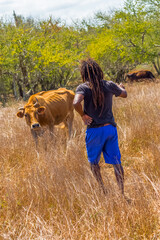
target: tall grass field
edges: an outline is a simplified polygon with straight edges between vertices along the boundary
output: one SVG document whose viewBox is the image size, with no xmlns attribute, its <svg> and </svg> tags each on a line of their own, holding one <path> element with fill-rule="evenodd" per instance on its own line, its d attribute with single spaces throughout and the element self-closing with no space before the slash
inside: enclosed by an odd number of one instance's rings
<svg viewBox="0 0 160 240">
<path fill-rule="evenodd" d="M 126 201 L 119 191 L 112 166 L 104 164 L 103 155 L 100 161 L 101 171 L 105 185 L 109 192 L 105 196 L 99 188 L 97 183 L 92 174 L 90 168 L 87 158 L 85 146 L 85 132 L 86 128 L 78 114 L 75 113 L 72 135 L 72 138 L 68 141 L 66 137 L 64 129 L 55 128 L 53 141 L 52 142 L 46 133 L 39 143 L 39 152 L 37 152 L 29 128 L 26 124 L 24 119 L 19 119 L 16 115 L 18 108 L 24 104 L 23 102 L 11 103 L 6 108 L 0 108 L 0 239 L 13 240 L 28 240 L 33 239 L 44 240 L 123 240 L 160 239 L 160 82 L 141 83 L 126 84 L 126 88 L 128 95 L 127 99 L 117 98 L 113 99 L 113 110 L 118 131 L 119 137 L 119 143 L 125 175 L 125 195 L 131 201 Z M 47 149 L 43 146 L 47 143 Z"/>
</svg>

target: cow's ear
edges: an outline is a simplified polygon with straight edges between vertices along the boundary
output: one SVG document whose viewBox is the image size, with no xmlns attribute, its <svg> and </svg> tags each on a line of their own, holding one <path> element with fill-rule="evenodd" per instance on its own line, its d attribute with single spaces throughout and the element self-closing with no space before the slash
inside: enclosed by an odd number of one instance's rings
<svg viewBox="0 0 160 240">
<path fill-rule="evenodd" d="M 17 117 L 22 118 L 23 118 L 24 114 L 25 113 L 20 111 L 18 112 L 17 113 Z"/>
<path fill-rule="evenodd" d="M 41 115 L 42 113 L 43 115 L 46 109 L 44 106 L 42 106 L 37 109 L 37 111 L 39 112 L 37 113 Z"/>
</svg>

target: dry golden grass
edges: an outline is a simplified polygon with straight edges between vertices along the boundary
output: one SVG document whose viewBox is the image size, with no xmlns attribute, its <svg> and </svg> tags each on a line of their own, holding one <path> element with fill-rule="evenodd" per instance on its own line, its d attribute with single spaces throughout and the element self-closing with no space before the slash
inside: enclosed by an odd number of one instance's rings
<svg viewBox="0 0 160 240">
<path fill-rule="evenodd" d="M 119 141 L 125 174 L 125 193 L 131 200 L 131 204 L 127 203 L 119 193 L 112 167 L 104 164 L 103 159 L 101 159 L 101 170 L 104 181 L 109 192 L 105 197 L 98 188 L 97 184 L 91 173 L 89 165 L 86 157 L 85 142 L 85 129 L 78 115 L 75 116 L 72 139 L 66 144 L 64 133 L 62 129 L 55 129 L 55 139 L 50 143 L 47 136 L 45 136 L 48 146 L 48 151 L 44 150 L 42 140 L 39 155 L 35 152 L 35 146 L 28 128 L 23 120 L 16 117 L 16 112 L 20 103 L 0 109 L 0 127 L 1 131 L 0 142 L 0 239 L 20 239 L 27 240 L 31 239 L 76 240 L 93 240 L 144 239 L 160 239 L 160 143 L 160 83 L 136 83 L 132 85 L 127 85 L 128 99 L 115 98 L 113 108 L 116 121 L 118 125 Z"/>
</svg>

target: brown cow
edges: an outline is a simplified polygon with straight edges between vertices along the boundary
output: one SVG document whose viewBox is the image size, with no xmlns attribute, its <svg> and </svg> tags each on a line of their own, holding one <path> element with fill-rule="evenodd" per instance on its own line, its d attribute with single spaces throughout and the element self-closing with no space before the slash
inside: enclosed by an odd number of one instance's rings
<svg viewBox="0 0 160 240">
<path fill-rule="evenodd" d="M 147 78 L 150 79 L 154 80 L 155 78 L 155 77 L 152 73 L 151 71 L 145 70 L 141 70 L 137 71 L 134 72 L 130 73 L 129 73 L 126 75 L 130 81 L 135 81 L 133 80 L 137 81 L 137 80 L 146 78 L 147 80 Z"/>
<path fill-rule="evenodd" d="M 60 88 L 57 90 L 43 91 L 35 94 L 30 97 L 27 104 L 23 107 L 18 110 L 22 110 L 17 113 L 18 118 L 23 118 L 24 115 L 25 117 L 26 123 L 30 126 L 32 135 L 36 142 L 36 146 L 38 142 L 38 137 L 43 131 L 43 127 L 48 127 L 51 133 L 53 132 L 54 125 L 57 125 L 63 122 L 68 129 L 69 131 L 69 136 L 71 135 L 71 131 L 74 114 L 73 111 L 73 103 L 74 95 L 75 95 L 73 91 L 65 89 L 66 88 Z"/>
</svg>

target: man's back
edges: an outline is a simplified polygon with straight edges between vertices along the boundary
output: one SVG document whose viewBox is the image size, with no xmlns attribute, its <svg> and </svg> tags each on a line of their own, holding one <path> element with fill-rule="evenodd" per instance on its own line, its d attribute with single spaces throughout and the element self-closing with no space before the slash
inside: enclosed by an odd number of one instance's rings
<svg viewBox="0 0 160 240">
<path fill-rule="evenodd" d="M 118 96 L 120 95 L 122 91 L 114 82 L 102 80 L 103 84 L 104 100 L 104 105 L 102 110 L 102 106 L 97 105 L 97 107 L 96 109 L 93 100 L 92 92 L 88 82 L 86 82 L 78 86 L 76 93 L 84 95 L 84 113 L 88 115 L 93 119 L 92 123 L 88 126 L 88 128 L 95 127 L 108 123 L 113 124 L 111 125 L 116 126 L 116 123 L 115 123 L 112 111 L 112 99 L 113 95 Z"/>
</svg>

